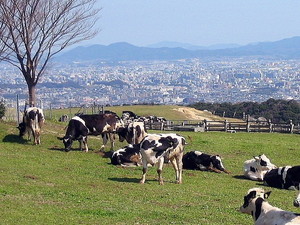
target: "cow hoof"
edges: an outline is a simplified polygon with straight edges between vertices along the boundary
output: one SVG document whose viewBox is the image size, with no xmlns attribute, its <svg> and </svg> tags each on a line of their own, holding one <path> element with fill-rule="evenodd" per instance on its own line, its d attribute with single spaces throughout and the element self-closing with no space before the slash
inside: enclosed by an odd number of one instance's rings
<svg viewBox="0 0 300 225">
<path fill-rule="evenodd" d="M 144 184 L 144 180 L 143 182 L 142 180 L 138 183 L 143 184 Z"/>
<path fill-rule="evenodd" d="M 174 183 L 178 184 L 182 184 L 182 181 L 177 181 Z"/>
</svg>

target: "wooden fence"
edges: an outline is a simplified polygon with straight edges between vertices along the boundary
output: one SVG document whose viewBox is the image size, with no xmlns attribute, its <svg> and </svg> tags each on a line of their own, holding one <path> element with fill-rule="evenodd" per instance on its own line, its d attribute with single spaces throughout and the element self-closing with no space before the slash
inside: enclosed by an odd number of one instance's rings
<svg viewBox="0 0 300 225">
<path fill-rule="evenodd" d="M 296 133 L 300 134 L 300 128 L 299 124 L 295 126 L 291 120 L 289 123 L 272 123 L 271 121 L 265 122 L 242 121 L 240 122 L 230 122 L 226 120 L 222 121 L 211 121 L 205 120 L 201 121 L 189 120 L 175 120 L 177 121 L 155 122 L 150 122 L 145 124 L 146 129 L 153 130 L 178 131 L 189 131 L 202 132 L 219 131 L 235 133 L 236 132 L 269 132 L 292 133 Z"/>
</svg>

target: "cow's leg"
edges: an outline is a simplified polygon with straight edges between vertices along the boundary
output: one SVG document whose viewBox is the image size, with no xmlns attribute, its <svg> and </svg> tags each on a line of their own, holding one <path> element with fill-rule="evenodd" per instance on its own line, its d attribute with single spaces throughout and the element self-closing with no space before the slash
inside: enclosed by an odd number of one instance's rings
<svg viewBox="0 0 300 225">
<path fill-rule="evenodd" d="M 111 144 L 111 149 L 109 150 L 113 151 L 114 149 L 115 138 L 115 134 L 111 133 L 107 134 L 109 135 L 109 137 Z"/>
<path fill-rule="evenodd" d="M 104 150 L 106 143 L 107 145 L 108 139 L 108 134 L 107 133 L 103 133 L 102 135 L 103 143 L 100 149 L 100 151 Z"/>
<path fill-rule="evenodd" d="M 35 135 L 36 144 L 40 144 L 40 131 L 37 131 L 36 130 Z"/>
<path fill-rule="evenodd" d="M 183 156 L 183 152 L 180 152 L 182 153 L 178 153 L 180 154 L 176 156 L 176 160 L 178 169 L 178 178 L 177 183 L 180 184 L 182 183 L 182 171 L 183 165 L 182 160 Z"/>
<path fill-rule="evenodd" d="M 32 126 L 30 129 L 30 133 L 29 131 L 31 137 L 32 136 L 33 136 L 34 144 L 37 145 L 38 144 L 36 132 Z M 31 141 L 31 138 L 30 139 Z"/>
<path fill-rule="evenodd" d="M 250 173 L 249 171 L 246 175 L 245 173 L 245 176 L 252 180 L 258 181 L 262 181 L 263 179 L 257 176 L 259 175 L 256 173 L 254 173 L 250 171 Z"/>
<path fill-rule="evenodd" d="M 177 161 L 178 160 L 174 157 L 173 156 L 170 160 L 171 163 L 175 171 L 176 179 L 177 184 L 179 180 L 179 171 Z"/>
<path fill-rule="evenodd" d="M 217 173 L 221 173 L 222 171 L 215 168 L 211 166 L 207 168 L 209 169 L 207 170 L 212 171 Z"/>
<path fill-rule="evenodd" d="M 27 140 L 31 141 L 32 132 L 33 132 L 31 128 L 30 127 L 26 127 L 27 135 Z"/>
<path fill-rule="evenodd" d="M 87 137 L 88 136 L 84 136 L 82 139 L 82 142 L 84 145 L 85 152 L 88 152 Z"/>
<path fill-rule="evenodd" d="M 164 157 L 160 157 L 160 159 L 158 161 L 158 167 L 157 171 L 158 175 L 158 180 L 160 185 L 163 185 L 162 171 L 164 162 Z"/>
<path fill-rule="evenodd" d="M 300 207 L 300 190 L 298 193 L 298 194 L 295 200 L 294 199 L 294 203 L 293 203 L 295 207 Z M 298 191 L 300 187 L 300 184 L 298 187 Z"/>
<path fill-rule="evenodd" d="M 146 159 L 145 161 L 145 157 L 142 157 L 143 170 L 142 179 L 140 181 L 141 184 L 144 184 L 145 182 L 146 175 L 148 167 L 148 164 Z"/>
</svg>

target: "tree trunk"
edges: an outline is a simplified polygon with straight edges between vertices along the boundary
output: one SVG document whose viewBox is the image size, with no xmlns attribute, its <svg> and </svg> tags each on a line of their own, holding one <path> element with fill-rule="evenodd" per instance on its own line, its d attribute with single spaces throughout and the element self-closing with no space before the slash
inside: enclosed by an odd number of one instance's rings
<svg viewBox="0 0 300 225">
<path fill-rule="evenodd" d="M 33 84 L 27 84 L 28 86 L 29 100 L 28 98 L 29 102 L 28 103 L 30 107 L 31 107 L 36 105 L 36 86 Z"/>
</svg>

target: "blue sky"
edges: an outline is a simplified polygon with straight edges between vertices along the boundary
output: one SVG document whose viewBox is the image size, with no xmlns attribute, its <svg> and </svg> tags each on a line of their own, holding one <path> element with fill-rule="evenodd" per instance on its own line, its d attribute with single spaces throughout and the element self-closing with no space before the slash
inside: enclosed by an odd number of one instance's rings
<svg viewBox="0 0 300 225">
<path fill-rule="evenodd" d="M 249 43 L 267 41 L 274 41 L 295 36 L 300 36 L 300 0 L 97 0 L 97 6 L 101 7 L 100 18 L 98 26 L 101 30 L 97 37 L 86 44 L 108 44 L 125 41 L 138 46 L 144 46 L 163 41 L 172 41 L 192 44 L 202 46 L 224 43 L 248 44 Z"/>
</svg>

